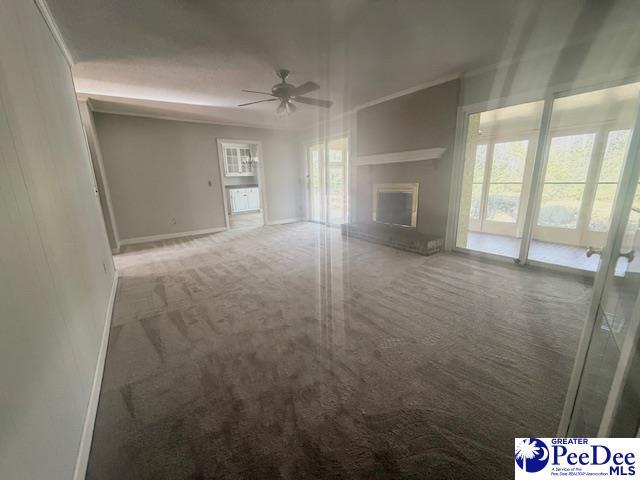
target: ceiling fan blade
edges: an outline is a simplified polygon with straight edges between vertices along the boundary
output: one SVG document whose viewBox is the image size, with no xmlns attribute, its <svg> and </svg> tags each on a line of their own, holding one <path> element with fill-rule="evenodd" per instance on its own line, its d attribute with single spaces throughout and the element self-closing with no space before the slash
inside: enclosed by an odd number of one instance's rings
<svg viewBox="0 0 640 480">
<path fill-rule="evenodd" d="M 253 93 L 265 95 L 271 96 L 275 96 L 271 93 L 257 91 L 247 90 L 242 90 L 242 92 Z"/>
<path fill-rule="evenodd" d="M 259 103 L 276 101 L 278 100 L 277 98 L 273 98 L 271 99 L 261 100 L 238 105 L 238 107 L 240 107 L 255 104 Z"/>
<path fill-rule="evenodd" d="M 318 99 L 307 97 L 301 97 L 299 96 L 294 98 L 294 101 L 305 104 L 313 105 L 325 108 L 328 108 L 332 106 L 333 102 L 326 100 Z"/>
<path fill-rule="evenodd" d="M 291 96 L 303 95 L 319 89 L 321 87 L 315 83 L 311 81 L 309 81 L 293 89 L 292 93 L 291 91 Z"/>
</svg>

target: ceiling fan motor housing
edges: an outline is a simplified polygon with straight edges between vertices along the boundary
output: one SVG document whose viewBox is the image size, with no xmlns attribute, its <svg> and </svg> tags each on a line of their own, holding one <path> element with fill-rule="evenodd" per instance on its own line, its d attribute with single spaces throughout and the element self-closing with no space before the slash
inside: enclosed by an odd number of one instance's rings
<svg viewBox="0 0 640 480">
<path fill-rule="evenodd" d="M 286 82 L 286 79 L 290 73 L 289 70 L 282 69 L 277 72 L 278 77 L 282 79 L 282 82 L 277 84 L 272 87 L 272 94 L 277 97 L 288 99 L 292 96 L 292 93 L 295 88 L 295 86 Z"/>
<path fill-rule="evenodd" d="M 296 88 L 292 85 L 287 83 L 281 83 L 272 87 L 272 94 L 277 97 L 286 98 L 291 97 L 292 91 Z"/>
</svg>

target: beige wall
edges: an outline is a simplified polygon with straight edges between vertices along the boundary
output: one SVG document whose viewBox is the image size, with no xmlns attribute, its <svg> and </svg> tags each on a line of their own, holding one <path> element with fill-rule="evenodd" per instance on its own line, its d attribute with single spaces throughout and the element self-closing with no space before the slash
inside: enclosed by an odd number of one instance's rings
<svg viewBox="0 0 640 480">
<path fill-rule="evenodd" d="M 72 478 L 99 353 L 114 273 L 113 265 L 92 176 L 88 149 L 81 124 L 69 67 L 33 2 L 21 0 L 0 0 L 0 438 L 0 477 L 4 480 L 68 480 Z"/>
<path fill-rule="evenodd" d="M 455 124 L 458 104 L 459 80 L 453 80 L 362 109 L 357 113 L 358 139 L 358 155 L 367 155 L 407 151 L 452 145 L 455 134 Z"/>
<path fill-rule="evenodd" d="M 444 157 L 434 162 L 422 161 L 356 167 L 356 206 L 357 220 L 363 222 L 371 221 L 372 183 L 419 182 L 418 231 L 433 235 L 444 236 L 447 220 L 454 139 L 460 82 L 455 80 L 406 95 L 360 110 L 357 115 L 357 155 L 367 155 L 398 152 L 441 147 L 446 149 Z"/>
<path fill-rule="evenodd" d="M 217 138 L 261 141 L 263 146 L 263 162 L 266 184 L 269 221 L 284 220 L 301 216 L 301 174 L 297 142 L 291 134 L 282 131 L 195 123 L 100 113 L 94 115 L 118 231 L 122 240 L 148 236 L 169 234 L 224 227 L 224 210 L 220 184 L 217 144 Z"/>
</svg>

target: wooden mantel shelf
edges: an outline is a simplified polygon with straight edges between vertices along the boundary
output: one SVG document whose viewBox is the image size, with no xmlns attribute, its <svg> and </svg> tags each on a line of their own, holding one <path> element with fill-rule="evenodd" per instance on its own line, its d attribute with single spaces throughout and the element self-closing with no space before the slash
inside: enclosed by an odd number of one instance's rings
<svg viewBox="0 0 640 480">
<path fill-rule="evenodd" d="M 366 155 L 356 157 L 355 165 L 359 166 L 364 165 L 375 165 L 393 163 L 410 162 L 426 160 L 435 160 L 441 158 L 446 150 L 446 148 L 431 148 L 425 149 L 408 151 L 382 154 Z"/>
</svg>

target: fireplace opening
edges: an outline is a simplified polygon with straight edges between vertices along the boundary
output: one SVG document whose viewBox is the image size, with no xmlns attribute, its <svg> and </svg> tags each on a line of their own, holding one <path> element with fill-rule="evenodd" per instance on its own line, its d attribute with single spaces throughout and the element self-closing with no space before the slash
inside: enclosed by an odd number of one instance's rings
<svg viewBox="0 0 640 480">
<path fill-rule="evenodd" d="M 417 205 L 418 183 L 414 184 L 378 184 L 374 185 L 373 210 L 373 221 L 379 223 L 408 227 L 416 227 L 417 213 Z"/>
</svg>

